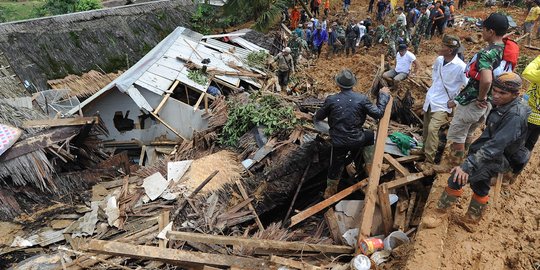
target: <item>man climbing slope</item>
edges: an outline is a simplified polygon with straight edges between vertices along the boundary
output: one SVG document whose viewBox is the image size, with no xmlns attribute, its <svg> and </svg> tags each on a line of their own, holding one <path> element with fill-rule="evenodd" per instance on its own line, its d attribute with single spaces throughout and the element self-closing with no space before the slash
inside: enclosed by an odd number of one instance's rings
<svg viewBox="0 0 540 270">
<path fill-rule="evenodd" d="M 330 127 L 329 131 L 332 143 L 332 147 L 331 162 L 328 173 L 327 187 L 324 194 L 325 199 L 336 193 L 343 169 L 347 165 L 346 160 L 356 160 L 363 147 L 374 143 L 374 132 L 369 130 L 364 130 L 363 126 L 367 114 L 376 119 L 380 119 L 383 115 L 390 96 L 388 88 L 381 88 L 379 95 L 377 105 L 372 104 L 367 96 L 353 91 L 353 88 L 357 81 L 355 75 L 349 69 L 343 69 L 335 78 L 336 83 L 340 88 L 342 92 L 327 97 L 323 105 L 316 113 L 313 121 L 318 122 L 328 118 L 328 123 Z"/>
<path fill-rule="evenodd" d="M 463 186 L 469 183 L 473 191 L 473 195 L 468 208 L 467 215 L 473 220 L 479 220 L 486 207 L 490 188 L 491 178 L 500 173 L 512 170 L 514 174 L 518 173 L 524 167 L 528 160 L 529 152 L 524 146 L 527 134 L 527 119 L 530 113 L 530 108 L 522 103 L 518 95 L 522 85 L 522 81 L 518 74 L 509 72 L 502 74 L 494 79 L 492 88 L 493 96 L 492 102 L 494 106 L 487 117 L 486 128 L 478 139 L 471 145 L 469 153 L 465 161 L 459 166 L 454 167 L 448 181 L 448 185 L 439 200 L 437 207 L 442 210 L 448 209 L 463 193 Z"/>
</svg>

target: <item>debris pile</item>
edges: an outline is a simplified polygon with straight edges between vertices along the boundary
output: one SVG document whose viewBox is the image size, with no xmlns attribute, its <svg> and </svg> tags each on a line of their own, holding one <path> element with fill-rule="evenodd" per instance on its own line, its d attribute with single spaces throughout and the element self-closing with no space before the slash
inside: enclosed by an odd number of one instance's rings
<svg viewBox="0 0 540 270">
<path fill-rule="evenodd" d="M 0 115 L 3 123 L 22 129 L 21 136 L 0 158 L 0 166 L 4 166 L 0 198 L 6 220 L 30 209 L 18 207 L 14 202 L 30 200 L 49 205 L 45 210 L 17 218 L 24 228 L 15 228 L 0 242 L 0 254 L 6 258 L 5 266 L 12 263 L 71 268 L 91 268 L 97 265 L 121 269 L 158 268 L 168 264 L 184 267 L 266 269 L 279 267 L 320 269 L 348 264 L 359 250 L 379 264 L 388 259 L 390 252 L 406 241 L 418 223 L 428 191 L 418 180 L 429 180 L 413 166 L 420 156 L 407 155 L 386 136 L 398 131 L 418 138 L 419 128 L 410 116 L 404 125 L 390 120 L 390 105 L 380 123 L 368 118 L 366 125 L 378 131 L 376 147 L 365 148 L 366 169 L 348 166 L 342 182 L 349 186 L 326 200 L 321 199 L 331 155 L 327 129 L 311 124 L 312 113 L 322 105 L 322 100 L 308 95 L 312 79 L 298 78 L 303 91 L 290 96 L 280 94 L 277 79 L 268 68 L 269 55 L 265 49 L 242 38 L 245 32 L 207 36 L 179 27 L 132 67 L 80 103 L 73 96 L 83 97 L 90 89 L 82 89 L 81 95 L 55 90 L 37 93 L 27 110 L 0 103 L 9 117 Z M 39 201 L 28 192 L 28 187 L 66 199 L 67 194 L 80 193 L 65 200 L 47 198 Z M 409 112 L 414 102 L 410 96 L 400 101 L 401 110 Z M 373 83 L 374 93 L 383 84 L 379 72 Z M 49 82 L 53 85 L 78 86 L 66 78 L 67 82 Z M 376 248 L 365 249 L 372 242 L 380 243 Z M 228 42 L 217 40 L 230 35 Z M 21 262 L 33 252 L 37 255 Z M 53 255 L 39 255 L 45 250 Z"/>
</svg>

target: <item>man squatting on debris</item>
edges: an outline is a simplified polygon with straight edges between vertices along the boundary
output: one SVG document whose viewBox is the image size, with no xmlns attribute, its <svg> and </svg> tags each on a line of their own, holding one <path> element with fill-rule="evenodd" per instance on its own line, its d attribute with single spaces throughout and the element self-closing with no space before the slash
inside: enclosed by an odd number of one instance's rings
<svg viewBox="0 0 540 270">
<path fill-rule="evenodd" d="M 486 127 L 481 135 L 470 147 L 466 160 L 459 166 L 454 167 L 448 180 L 448 185 L 442 194 L 438 202 L 437 207 L 442 210 L 448 209 L 463 193 L 463 186 L 469 183 L 474 193 L 470 202 L 467 213 L 468 217 L 474 220 L 479 220 L 488 202 L 491 179 L 499 173 L 510 171 L 517 174 L 524 168 L 528 161 L 530 152 L 524 147 L 527 134 L 527 119 L 531 111 L 529 107 L 522 103 L 518 95 L 522 85 L 522 81 L 518 74 L 508 72 L 500 75 L 494 79 L 492 87 L 492 102 L 495 107 L 489 112 L 486 123 Z"/>
<path fill-rule="evenodd" d="M 361 154 L 363 147 L 374 144 L 374 132 L 370 130 L 364 130 L 363 125 L 366 119 L 366 115 L 369 115 L 375 119 L 379 119 L 383 116 L 385 109 L 390 97 L 388 88 L 382 88 L 380 91 L 377 104 L 375 105 L 371 103 L 367 96 L 353 91 L 353 88 L 357 81 L 355 76 L 352 71 L 344 68 L 335 78 L 336 83 L 341 89 L 340 93 L 328 96 L 323 105 L 316 113 L 314 117 L 314 122 L 318 122 L 328 118 L 329 129 L 332 145 L 330 166 L 328 172 L 327 187 L 324 193 L 324 198 L 328 198 L 337 192 L 339 181 L 344 167 L 353 161 L 357 161 Z M 361 168 L 360 164 L 356 162 L 356 168 Z"/>
</svg>

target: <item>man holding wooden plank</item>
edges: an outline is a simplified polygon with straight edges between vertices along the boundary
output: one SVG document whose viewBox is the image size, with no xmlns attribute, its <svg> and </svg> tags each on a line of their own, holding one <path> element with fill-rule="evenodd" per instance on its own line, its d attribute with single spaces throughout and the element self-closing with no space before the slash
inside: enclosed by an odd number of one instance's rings
<svg viewBox="0 0 540 270">
<path fill-rule="evenodd" d="M 389 100 L 389 89 L 385 87 L 380 90 L 378 101 L 376 105 L 372 104 L 367 96 L 353 91 L 353 88 L 357 81 L 356 77 L 352 71 L 348 69 L 343 69 L 335 78 L 336 83 L 341 89 L 340 93 L 327 97 L 323 105 L 316 113 L 313 121 L 318 122 L 328 118 L 328 123 L 330 127 L 329 131 L 332 143 L 331 161 L 328 173 L 327 187 L 324 194 L 324 198 L 328 198 L 336 193 L 343 169 L 350 162 L 357 159 L 363 147 L 374 143 L 374 132 L 370 130 L 364 130 L 363 126 L 367 114 L 376 119 L 380 119 L 383 115 L 387 104 Z"/>
</svg>

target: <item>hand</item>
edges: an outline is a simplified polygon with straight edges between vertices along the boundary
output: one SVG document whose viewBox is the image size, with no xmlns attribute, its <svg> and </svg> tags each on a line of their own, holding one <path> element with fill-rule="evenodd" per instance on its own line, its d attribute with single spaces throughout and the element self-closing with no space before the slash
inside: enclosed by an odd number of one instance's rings
<svg viewBox="0 0 540 270">
<path fill-rule="evenodd" d="M 481 101 L 477 99 L 476 101 L 476 105 L 477 107 L 482 109 L 487 108 L 487 100 Z"/>
<path fill-rule="evenodd" d="M 456 102 L 455 104 L 454 100 L 449 100 L 447 103 L 447 107 L 451 109 L 455 107 L 456 107 Z"/>
<path fill-rule="evenodd" d="M 465 185 L 468 182 L 469 174 L 464 171 L 463 170 L 461 167 L 457 166 L 450 171 L 454 174 L 453 181 L 454 182 L 456 182 L 461 185 Z"/>
<path fill-rule="evenodd" d="M 390 94 L 390 89 L 388 87 L 384 87 L 380 89 L 379 92 L 381 93 Z"/>
</svg>

